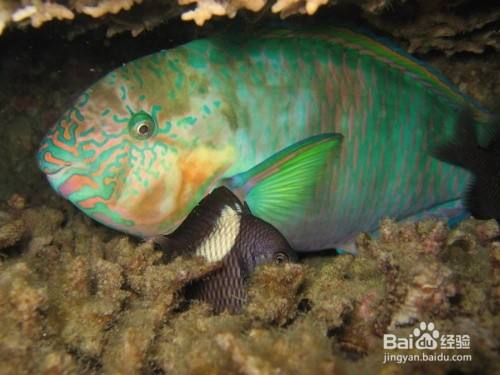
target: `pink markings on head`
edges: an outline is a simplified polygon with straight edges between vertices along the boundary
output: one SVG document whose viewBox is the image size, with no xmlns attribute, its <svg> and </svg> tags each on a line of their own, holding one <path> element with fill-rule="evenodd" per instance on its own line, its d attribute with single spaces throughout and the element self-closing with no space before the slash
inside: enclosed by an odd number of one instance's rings
<svg viewBox="0 0 500 375">
<path fill-rule="evenodd" d="M 136 230 L 135 229 L 135 223 L 133 226 L 129 226 L 117 223 L 104 213 L 102 212 L 96 212 L 92 214 L 92 217 L 99 222 L 111 228 L 113 228 L 119 231 L 139 236 L 144 237 L 142 233 L 140 231 Z"/>
<path fill-rule="evenodd" d="M 144 164 L 149 168 L 150 164 L 151 165 L 153 166 L 153 162 L 154 160 L 155 154 L 153 151 L 149 150 L 144 150 Z M 146 177 L 147 177 L 147 173 L 145 173 L 141 176 Z M 145 170 L 141 170 L 142 172 L 146 172 Z"/>
<path fill-rule="evenodd" d="M 95 219 L 96 220 L 103 224 L 108 225 L 106 226 L 112 227 L 118 229 L 119 226 L 114 222 L 107 216 L 102 213 L 98 212 L 96 212 L 93 216 Z"/>
<path fill-rule="evenodd" d="M 112 135 L 119 134 L 123 132 L 123 128 L 113 127 L 107 127 L 105 130 L 101 129 L 100 131 L 96 130 L 89 133 L 84 136 L 83 137 L 80 133 L 79 138 L 79 142 L 83 142 L 91 140 L 96 143 L 101 144 L 102 144 L 111 140 L 110 136 Z M 117 138 L 112 138 L 115 139 Z"/>
<path fill-rule="evenodd" d="M 68 152 L 74 155 L 74 156 L 78 156 L 78 152 L 76 148 L 77 147 L 72 147 L 65 143 L 60 141 L 57 136 L 57 134 L 54 134 L 54 135 L 50 137 L 50 139 L 55 147 L 56 147 L 63 150 Z"/>
<path fill-rule="evenodd" d="M 52 153 L 46 151 L 43 157 L 44 161 L 48 162 L 57 166 L 63 167 L 68 165 L 70 164 L 66 162 L 53 156 Z M 44 172 L 47 172 L 47 170 L 44 170 Z"/>
<path fill-rule="evenodd" d="M 96 196 L 78 202 L 79 206 L 85 209 L 89 209 L 93 208 L 98 204 L 96 203 L 101 203 L 105 204 L 108 202 L 101 197 Z"/>
<path fill-rule="evenodd" d="M 62 195 L 66 197 L 80 190 L 85 186 L 89 186 L 92 189 L 98 189 L 98 184 L 89 177 L 81 175 L 75 174 L 68 178 L 64 183 L 60 185 L 59 190 Z"/>
<path fill-rule="evenodd" d="M 121 153 L 125 152 L 121 147 L 115 147 L 123 143 L 123 140 L 118 138 L 114 138 L 108 140 L 104 146 L 98 147 L 91 145 L 87 144 L 82 146 L 85 151 L 92 150 L 96 152 L 88 158 L 84 159 L 84 162 L 88 164 L 93 163 L 101 154 L 110 149 L 114 148 L 113 153 L 107 155 L 106 160 L 115 160 L 117 156 Z M 104 171 L 105 171 L 109 164 L 105 161 L 106 162 L 100 162 L 98 169 L 93 172 L 94 178 L 102 175 Z M 122 161 L 121 165 L 122 164 L 126 161 Z"/>
<path fill-rule="evenodd" d="M 62 130 L 62 135 L 64 139 L 68 141 L 72 139 L 71 133 L 70 131 L 71 127 L 69 122 L 65 121 L 64 121 L 60 123 L 60 127 Z"/>
</svg>

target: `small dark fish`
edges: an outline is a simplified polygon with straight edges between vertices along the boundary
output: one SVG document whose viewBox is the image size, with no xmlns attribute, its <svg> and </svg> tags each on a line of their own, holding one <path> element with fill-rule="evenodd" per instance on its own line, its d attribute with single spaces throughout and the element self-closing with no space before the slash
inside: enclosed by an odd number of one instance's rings
<svg viewBox="0 0 500 375">
<path fill-rule="evenodd" d="M 433 154 L 442 161 L 467 169 L 472 175 L 471 183 L 464 197 L 465 206 L 476 219 L 495 219 L 500 223 L 500 124 L 499 120 L 489 131 L 485 145 L 481 145 L 477 126 L 470 112 L 464 112 L 455 126 L 455 133 L 452 141 L 438 147 Z"/>
<path fill-rule="evenodd" d="M 247 205 L 242 203 L 227 187 L 219 187 L 203 199 L 191 212 L 180 226 L 170 235 L 157 238 L 156 242 L 171 255 L 189 254 L 202 256 L 209 261 L 222 261 L 222 267 L 216 270 L 207 277 L 195 283 L 188 288 L 188 297 L 205 301 L 211 303 L 217 313 L 227 309 L 231 312 L 239 312 L 247 299 L 246 288 L 249 276 L 258 265 L 274 262 L 278 263 L 296 260 L 296 255 L 283 235 L 271 225 L 252 215 Z"/>
</svg>

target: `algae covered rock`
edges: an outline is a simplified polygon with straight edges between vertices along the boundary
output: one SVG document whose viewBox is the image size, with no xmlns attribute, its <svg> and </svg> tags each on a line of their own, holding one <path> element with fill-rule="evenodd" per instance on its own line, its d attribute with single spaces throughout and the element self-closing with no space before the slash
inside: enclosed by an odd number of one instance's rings
<svg viewBox="0 0 500 375">
<path fill-rule="evenodd" d="M 182 299 L 180 291 L 183 286 L 213 269 L 214 265 L 208 265 L 201 259 L 179 259 L 167 265 L 160 262 L 162 254 L 154 250 L 152 243 L 134 244 L 122 236 L 110 238 L 108 231 L 95 231 L 91 223 L 78 217 L 70 218 L 67 225 L 62 224 L 63 212 L 42 207 L 38 209 L 25 209 L 19 215 L 21 222 L 30 224 L 22 246 L 22 256 L 7 260 L 0 267 L 0 298 L 2 337 L 6 339 L 0 343 L 0 353 L 11 373 L 33 372 L 38 373 L 47 368 L 62 368 L 61 372 L 70 371 L 78 363 L 82 366 L 82 362 L 95 363 L 97 367 L 117 371 L 121 368 L 130 368 L 138 370 L 147 364 L 146 357 L 148 346 L 163 321 Z M 18 241 L 9 241 L 4 247 L 16 245 Z M 10 231 L 11 237 L 17 239 L 17 232 Z"/>
<path fill-rule="evenodd" d="M 498 242 L 490 241 L 500 233 L 495 222 L 467 220 L 450 232 L 439 220 L 414 223 L 381 222 L 381 237 L 373 240 L 364 234 L 358 237 L 359 255 L 321 256 L 307 258 L 300 264 L 270 265 L 258 268 L 250 281 L 249 302 L 241 315 L 215 314 L 209 305 L 184 299 L 183 287 L 216 269 L 219 264 L 208 264 L 200 258 L 176 258 L 168 262 L 149 242 L 139 243 L 94 224 L 69 207 L 64 210 L 26 207 L 9 213 L 28 225 L 21 239 L 4 248 L 9 250 L 0 266 L 0 356 L 6 373 L 129 373 L 224 374 L 229 373 L 260 374 L 405 373 L 432 371 L 457 371 L 491 373 L 498 370 L 497 340 L 498 336 Z M 472 362 L 384 364 L 383 335 L 389 332 L 403 338 L 421 321 L 432 322 L 442 334 L 457 333 L 470 335 Z"/>
<path fill-rule="evenodd" d="M 298 297 L 298 292 L 304 281 L 305 273 L 302 266 L 288 263 L 281 267 L 272 264 L 263 266 L 252 278 L 252 283 L 249 289 L 249 302 L 246 308 L 246 313 L 258 320 L 269 323 L 273 323 L 280 326 L 285 324 L 294 318 L 297 313 Z"/>
</svg>

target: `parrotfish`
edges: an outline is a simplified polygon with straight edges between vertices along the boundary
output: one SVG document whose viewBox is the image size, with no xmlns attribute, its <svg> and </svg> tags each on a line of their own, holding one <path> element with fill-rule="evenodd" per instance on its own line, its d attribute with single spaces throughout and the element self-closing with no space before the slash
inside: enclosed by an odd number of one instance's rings
<svg viewBox="0 0 500 375">
<path fill-rule="evenodd" d="M 189 214 L 180 226 L 171 235 L 158 237 L 155 240 L 169 256 L 186 255 L 198 255 L 211 262 L 222 262 L 221 266 L 205 278 L 188 287 L 188 297 L 205 301 L 213 305 L 215 313 L 225 310 L 232 312 L 239 312 L 247 300 L 247 293 L 246 289 L 250 275 L 258 265 L 272 263 L 281 263 L 289 261 L 295 261 L 297 257 L 285 238 L 271 225 L 253 216 L 247 206 L 243 204 L 231 191 L 224 187 L 219 187 L 205 197 Z"/>
<path fill-rule="evenodd" d="M 441 75 L 409 55 L 372 36 L 339 27 L 306 30 L 269 30 L 250 35 L 228 34 L 197 40 L 132 61 L 111 72 L 84 91 L 47 134 L 38 153 L 39 164 L 54 189 L 94 219 L 110 227 L 144 238 L 149 238 L 173 232 L 201 199 L 217 186 L 226 186 L 248 205 L 254 215 L 276 227 L 297 251 L 306 251 L 337 247 L 345 249 L 359 231 L 373 231 L 383 217 L 402 219 L 459 201 L 463 195 L 470 173 L 466 170 L 434 158 L 431 151 L 451 139 L 462 109 L 470 110 L 481 139 L 486 138 L 492 116 L 475 101 L 464 95 Z"/>
</svg>

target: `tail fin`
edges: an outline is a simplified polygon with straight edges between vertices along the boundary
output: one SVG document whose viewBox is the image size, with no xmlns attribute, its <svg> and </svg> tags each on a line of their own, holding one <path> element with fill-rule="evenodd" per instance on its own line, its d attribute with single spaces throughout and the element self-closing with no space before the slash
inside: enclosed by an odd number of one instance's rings
<svg viewBox="0 0 500 375">
<path fill-rule="evenodd" d="M 481 147 L 477 126 L 472 114 L 468 112 L 463 112 L 456 124 L 453 140 L 437 147 L 433 153 L 436 158 L 450 164 L 456 165 L 469 171 L 472 175 L 472 180 L 464 198 L 466 207 L 475 218 L 482 219 L 489 219 L 493 218 L 500 222 L 500 122 L 498 118 L 489 125 L 487 145 Z"/>
</svg>

